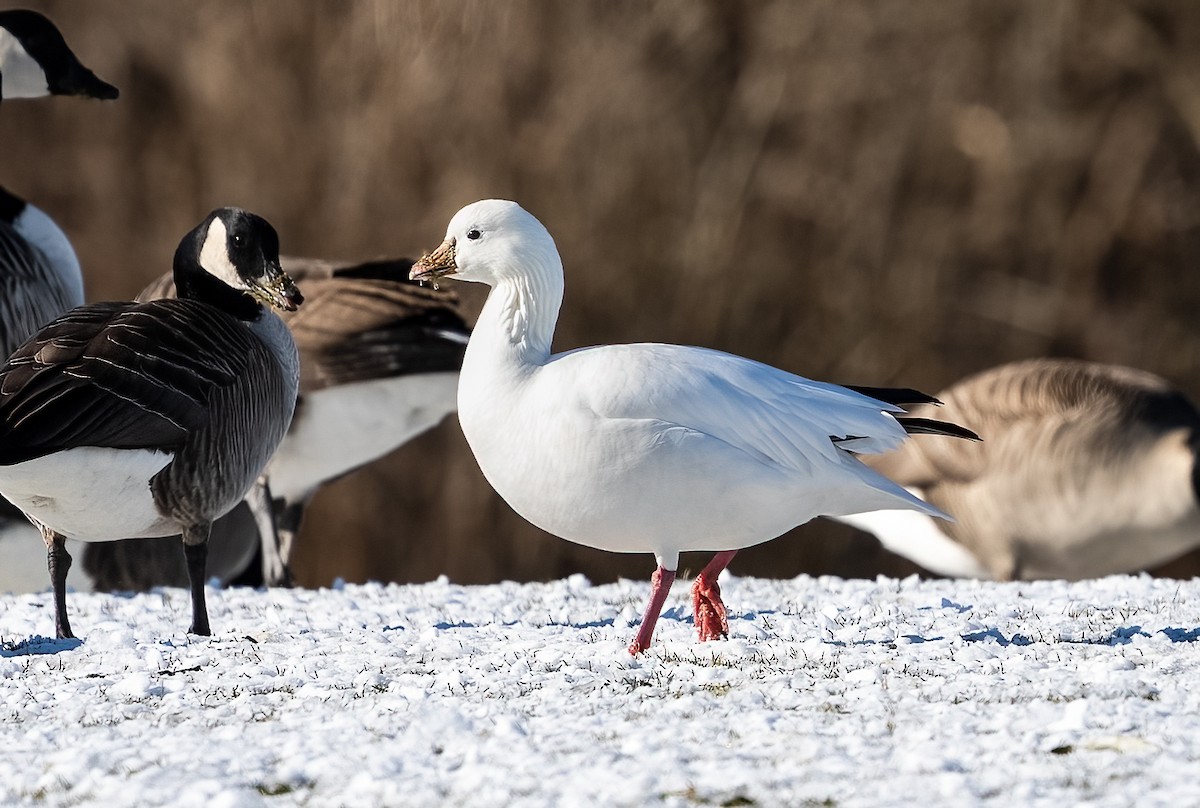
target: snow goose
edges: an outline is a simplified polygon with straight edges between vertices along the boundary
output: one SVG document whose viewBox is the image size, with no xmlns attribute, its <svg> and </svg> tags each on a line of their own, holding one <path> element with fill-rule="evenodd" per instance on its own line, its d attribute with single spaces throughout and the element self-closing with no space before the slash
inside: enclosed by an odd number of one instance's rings
<svg viewBox="0 0 1200 808">
<path fill-rule="evenodd" d="M 465 207 L 452 218 L 442 245 L 416 262 L 410 276 L 425 281 L 447 276 L 492 286 L 465 353 L 458 393 L 459 419 L 484 476 L 516 512 L 540 528 L 574 542 L 609 551 L 654 553 L 657 561 L 649 604 L 629 652 L 636 654 L 647 648 L 683 551 L 717 551 L 692 588 L 695 622 L 701 641 L 727 635 L 728 626 L 716 579 L 738 549 L 766 541 L 817 516 L 887 508 L 909 508 L 938 517 L 942 513 L 857 461 L 853 453 L 886 451 L 900 445 L 911 430 L 974 437 L 964 429 L 928 420 L 907 424 L 900 408 L 843 387 L 811 381 L 748 359 L 702 348 L 660 344 L 611 345 L 551 354 L 550 347 L 564 291 L 563 269 L 554 241 L 540 222 L 512 201 L 486 200 Z"/>
<path fill-rule="evenodd" d="M 1200 545 L 1197 450 L 1200 439 L 1200 412 L 1184 395 L 1158 376 L 1129 368 L 1071 360 L 1029 360 L 997 367 L 955 384 L 939 396 L 946 402 L 943 415 L 979 430 L 988 440 L 981 444 L 907 443 L 891 454 L 870 458 L 871 466 L 957 519 L 954 523 L 938 523 L 917 513 L 893 511 L 859 514 L 842 520 L 875 534 L 886 547 L 941 575 L 1005 580 L 1058 578 L 1079 579 L 1143 570 L 1168 561 Z"/>
<path fill-rule="evenodd" d="M 227 583 L 244 571 L 262 541 L 263 581 L 270 586 L 289 582 L 292 545 L 306 506 L 319 487 L 385 455 L 437 424 L 455 409 L 458 374 L 469 332 L 452 291 L 428 288 L 408 279 L 411 259 L 387 259 L 354 264 L 285 257 L 282 268 L 305 290 L 305 306 L 298 311 L 281 315 L 294 336 L 301 358 L 300 395 L 294 420 L 265 472 L 280 541 L 276 548 L 271 517 L 262 515 L 264 489 L 256 486 L 246 500 L 256 518 L 251 521 L 240 507 L 216 522 L 210 544 L 223 560 L 210 559 L 210 574 Z M 83 564 L 98 590 L 140 589 L 177 584 L 186 574 L 175 553 L 153 539 L 88 545 Z M 173 281 L 167 274 L 150 285 L 138 297 L 143 300 L 175 296 Z"/>
<path fill-rule="evenodd" d="M 302 297 L 279 265 L 277 233 L 264 219 L 236 208 L 216 209 L 180 242 L 172 265 L 181 300 L 100 303 L 76 307 L 40 330 L 0 367 L 0 492 L 27 515 L 46 540 L 59 637 L 72 637 L 66 611 L 65 580 L 71 561 L 64 544 L 67 537 L 87 542 L 182 534 L 191 588 L 194 634 L 210 634 L 203 587 L 209 525 L 241 500 L 269 460 L 291 419 L 298 386 L 298 356 L 283 321 L 262 304 L 293 310 Z"/>
<path fill-rule="evenodd" d="M 97 78 L 92 71 L 81 64 L 53 23 L 41 14 L 27 9 L 0 11 L 0 99 L 31 98 L 53 95 L 73 95 L 104 99 L 116 99 L 119 93 L 115 87 Z"/>
</svg>

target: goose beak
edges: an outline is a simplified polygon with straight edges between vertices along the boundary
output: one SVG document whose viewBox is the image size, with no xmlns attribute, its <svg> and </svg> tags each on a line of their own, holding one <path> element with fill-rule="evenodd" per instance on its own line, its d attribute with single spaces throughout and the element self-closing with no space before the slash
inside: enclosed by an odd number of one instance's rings
<svg viewBox="0 0 1200 808">
<path fill-rule="evenodd" d="M 263 303 L 285 311 L 296 311 L 303 300 L 303 296 L 292 278 L 283 271 L 278 263 L 273 263 L 268 266 L 268 272 L 249 290 L 251 295 Z"/>
<path fill-rule="evenodd" d="M 90 70 L 77 61 L 71 66 L 59 90 L 59 94 L 81 96 L 104 100 L 112 100 L 118 98 L 119 94 L 118 88 L 100 79 Z"/>
<path fill-rule="evenodd" d="M 454 239 L 447 239 L 435 250 L 422 256 L 412 267 L 409 274 L 410 280 L 418 281 L 435 279 L 441 277 L 455 274 L 458 269 L 456 262 L 456 244 Z"/>
<path fill-rule="evenodd" d="M 81 83 L 81 95 L 103 100 L 116 100 L 119 96 L 119 90 L 114 86 L 100 79 L 89 72 L 89 76 L 85 81 Z"/>
</svg>

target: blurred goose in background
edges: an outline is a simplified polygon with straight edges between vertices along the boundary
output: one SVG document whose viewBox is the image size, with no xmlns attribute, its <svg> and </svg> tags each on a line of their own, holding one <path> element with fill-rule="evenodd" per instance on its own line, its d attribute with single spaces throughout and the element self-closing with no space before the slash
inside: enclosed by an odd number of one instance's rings
<svg viewBox="0 0 1200 808">
<path fill-rule="evenodd" d="M 739 549 L 766 541 L 816 516 L 885 508 L 910 508 L 935 517 L 942 513 L 860 463 L 854 454 L 886 451 L 900 446 L 910 431 L 975 438 L 962 428 L 927 419 L 907 419 L 880 388 L 876 399 L 843 387 L 816 382 L 743 358 L 703 348 L 658 344 L 609 345 L 551 354 L 550 347 L 564 292 L 563 267 L 553 239 L 539 221 L 512 201 L 487 200 L 464 207 L 452 218 L 442 245 L 416 262 L 410 276 L 421 281 L 452 277 L 492 287 L 466 349 L 457 398 L 462 429 L 485 477 L 515 511 L 540 528 L 571 541 L 612 552 L 653 552 L 658 564 L 641 627 L 629 649 L 634 655 L 649 647 L 655 624 L 676 574 L 680 551 L 716 551 L 692 587 L 695 621 L 701 641 L 727 635 L 728 625 L 716 578 Z"/>
<path fill-rule="evenodd" d="M 269 585 L 289 583 L 293 542 L 306 506 L 319 487 L 387 454 L 438 423 L 455 409 L 458 374 L 470 332 L 461 315 L 456 294 L 423 286 L 407 279 L 412 260 L 392 259 L 353 264 L 284 257 L 283 268 L 302 286 L 306 301 L 301 311 L 282 315 L 299 349 L 301 360 L 300 396 L 293 422 L 266 470 L 269 489 L 257 485 L 243 505 L 214 524 L 209 572 L 226 584 L 244 571 L 262 544 L 263 582 Z M 186 574 L 177 556 L 152 539 L 88 545 L 83 566 L 99 590 L 141 590 L 160 585 L 179 585 Z M 147 287 L 138 298 L 146 301 L 175 295 L 169 274 Z M 280 537 L 276 547 L 272 515 Z"/>
<path fill-rule="evenodd" d="M 0 102 L 7 99 L 42 97 L 52 95 L 71 95 L 114 100 L 119 94 L 117 88 L 97 78 L 92 71 L 81 64 L 53 23 L 41 14 L 27 9 L 0 11 Z"/>
<path fill-rule="evenodd" d="M 44 536 L 54 594 L 57 637 L 73 637 L 66 612 L 65 580 L 71 561 L 64 540 L 109 541 L 130 536 L 158 537 L 182 534 L 192 596 L 192 634 L 210 634 L 204 595 L 206 545 L 212 521 L 235 507 L 258 477 L 290 423 L 298 387 L 298 356 L 290 335 L 280 319 L 263 305 L 294 310 L 302 296 L 279 265 L 277 233 L 263 218 L 235 208 L 215 210 L 181 241 L 174 258 L 174 276 L 181 300 L 98 303 L 75 308 L 41 329 L 0 367 L 0 492 L 24 512 Z"/>
<path fill-rule="evenodd" d="M 83 304 L 83 284 L 78 260 L 67 238 L 48 215 L 0 187 L 0 358 L 5 358 L 38 328 L 68 309 Z M 75 95 L 104 99 L 117 99 L 118 89 L 101 80 L 80 63 L 52 22 L 37 12 L 19 9 L 0 11 L 0 100 L 58 95 Z M 32 580 L 43 580 L 26 562 L 28 554 L 24 545 L 28 525 L 8 503 L 0 499 L 0 591 L 28 590 Z"/>
<path fill-rule="evenodd" d="M 60 314 L 83 303 L 83 281 L 79 261 L 66 235 L 44 212 L 0 186 L 0 350 L 5 358 L 38 329 Z"/>
<path fill-rule="evenodd" d="M 0 186 L 0 359 L 6 358 L 40 328 L 55 317 L 84 302 L 82 273 L 75 253 L 66 235 L 44 212 Z M 0 499 L 0 591 L 33 591 L 44 586 L 44 567 L 31 561 L 28 549 L 31 528 L 21 513 L 5 500 Z"/>
<path fill-rule="evenodd" d="M 946 404 L 940 415 L 971 426 L 987 438 L 985 443 L 909 442 L 890 454 L 869 458 L 870 466 L 956 519 L 953 523 L 936 522 L 918 513 L 889 510 L 839 519 L 876 535 L 885 547 L 936 573 L 948 576 L 998 579 L 1080 579 L 1143 570 L 1166 562 L 1200 545 L 1197 450 L 1200 439 L 1200 412 L 1183 394 L 1155 375 L 1124 367 L 1069 360 L 1031 360 L 1001 366 L 962 380 L 939 395 Z"/>
</svg>

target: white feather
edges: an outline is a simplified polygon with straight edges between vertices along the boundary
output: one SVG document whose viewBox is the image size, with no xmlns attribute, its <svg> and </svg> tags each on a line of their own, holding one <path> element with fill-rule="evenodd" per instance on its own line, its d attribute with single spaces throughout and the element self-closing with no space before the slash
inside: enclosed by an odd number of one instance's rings
<svg viewBox="0 0 1200 808">
<path fill-rule="evenodd" d="M 990 578 L 990 573 L 972 553 L 941 530 L 937 521 L 925 514 L 906 510 L 880 510 L 871 512 L 838 516 L 835 520 L 873 534 L 886 549 L 906 558 L 936 574 L 949 577 Z"/>
<path fill-rule="evenodd" d="M 147 450 L 125 450 L 80 446 L 0 468 L 0 492 L 22 511 L 35 514 L 39 521 L 67 537 L 83 541 L 108 541 L 126 538 L 167 536 L 180 532 L 181 526 L 161 514 L 155 506 L 150 488 L 150 479 L 173 459 L 170 453 Z M 62 485 L 63 480 L 71 480 L 71 486 Z"/>
</svg>

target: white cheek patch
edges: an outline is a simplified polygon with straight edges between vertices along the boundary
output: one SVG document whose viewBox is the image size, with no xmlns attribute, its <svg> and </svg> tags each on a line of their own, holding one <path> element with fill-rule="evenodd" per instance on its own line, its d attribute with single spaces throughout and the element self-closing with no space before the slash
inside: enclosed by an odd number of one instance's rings
<svg viewBox="0 0 1200 808">
<path fill-rule="evenodd" d="M 0 98 L 35 98 L 50 95 L 48 84 L 43 69 L 26 51 L 18 39 L 6 29 L 0 28 Z"/>
<path fill-rule="evenodd" d="M 199 263 L 203 269 L 232 288 L 246 291 L 249 287 L 240 276 L 230 260 L 227 245 L 227 230 L 221 219 L 214 219 L 211 223 L 199 256 Z"/>
</svg>

